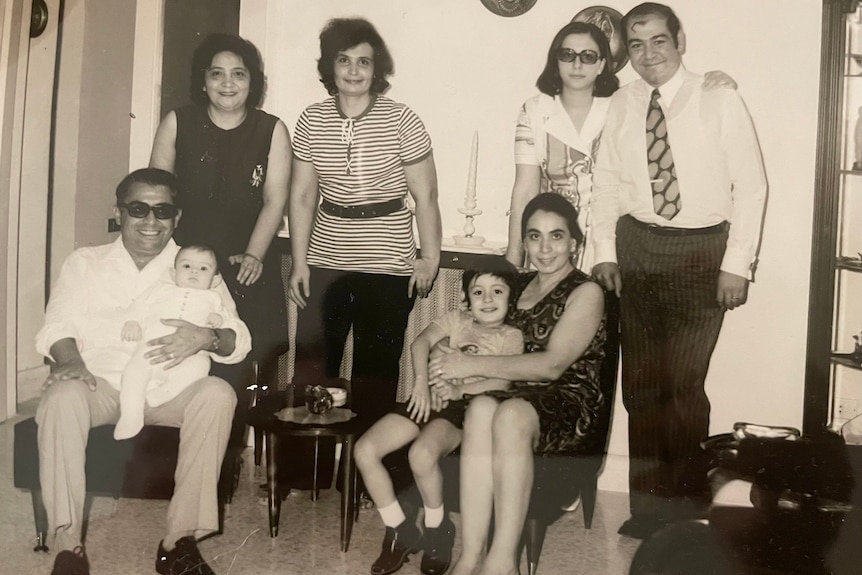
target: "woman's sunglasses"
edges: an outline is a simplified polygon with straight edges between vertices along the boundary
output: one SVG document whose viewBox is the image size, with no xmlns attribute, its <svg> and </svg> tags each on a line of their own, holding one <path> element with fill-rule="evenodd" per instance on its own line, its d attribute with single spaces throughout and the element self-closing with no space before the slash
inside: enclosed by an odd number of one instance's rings
<svg viewBox="0 0 862 575">
<path fill-rule="evenodd" d="M 117 204 L 117 207 L 122 209 L 125 208 L 130 216 L 137 219 L 146 218 L 151 210 L 155 217 L 160 220 L 164 220 L 171 219 L 177 216 L 179 211 L 176 205 L 163 203 L 152 206 L 146 203 L 138 201 L 134 201 L 126 204 Z"/>
<path fill-rule="evenodd" d="M 596 63 L 599 59 L 600 55 L 594 51 L 590 50 L 585 50 L 581 52 L 577 52 L 569 48 L 558 48 L 556 55 L 558 60 L 562 62 L 570 63 L 579 58 L 584 65 L 591 65 Z"/>
</svg>

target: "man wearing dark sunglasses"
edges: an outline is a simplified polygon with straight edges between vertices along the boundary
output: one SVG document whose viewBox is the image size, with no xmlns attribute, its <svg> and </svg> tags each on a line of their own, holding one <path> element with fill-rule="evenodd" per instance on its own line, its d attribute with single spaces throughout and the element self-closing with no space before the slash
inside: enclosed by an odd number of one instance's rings
<svg viewBox="0 0 862 575">
<path fill-rule="evenodd" d="M 66 260 L 48 303 L 44 324 L 36 338 L 36 349 L 50 359 L 51 371 L 43 386 L 43 394 L 37 413 L 41 485 L 54 547 L 58 550 L 52 575 L 89 574 L 89 565 L 81 538 L 85 490 L 85 448 L 90 427 L 118 422 L 119 414 L 119 390 L 122 372 L 134 349 L 122 345 L 120 337 L 127 307 L 154 285 L 167 277 L 179 248 L 171 238 L 182 211 L 174 204 L 179 183 L 173 174 L 152 167 L 131 172 L 117 187 L 115 217 L 120 227 L 120 238 L 109 244 L 75 250 Z M 157 549 L 156 570 L 160 574 L 186 573 L 204 575 L 213 573 L 199 553 L 195 539 L 218 529 L 217 484 L 236 405 L 236 393 L 225 380 L 211 376 L 198 380 L 169 402 L 145 409 L 145 422 L 183 428 L 179 449 L 175 490 L 168 509 L 167 532 Z M 217 288 L 225 307 L 224 321 L 220 330 L 197 326 L 179 319 L 164 318 L 164 324 L 177 328 L 173 333 L 148 342 L 152 347 L 145 357 L 169 370 L 200 351 L 207 351 L 215 362 L 230 364 L 241 362 L 250 350 L 251 337 L 223 283 Z"/>
</svg>

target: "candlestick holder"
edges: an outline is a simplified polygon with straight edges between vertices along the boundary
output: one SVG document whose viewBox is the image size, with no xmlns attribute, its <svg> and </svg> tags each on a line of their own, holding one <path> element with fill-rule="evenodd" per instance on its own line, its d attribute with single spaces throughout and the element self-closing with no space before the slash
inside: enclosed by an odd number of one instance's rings
<svg viewBox="0 0 862 575">
<path fill-rule="evenodd" d="M 462 246 L 481 246 L 485 241 L 484 237 L 474 235 L 475 231 L 475 227 L 473 222 L 474 217 L 482 214 L 482 210 L 477 209 L 476 189 L 478 154 L 478 132 L 474 132 L 471 149 L 468 173 L 467 187 L 464 207 L 457 210 L 465 216 L 464 235 L 457 235 L 453 238 L 456 244 Z"/>
<path fill-rule="evenodd" d="M 481 236 L 475 236 L 475 226 L 473 222 L 474 217 L 483 214 L 482 210 L 476 208 L 476 203 L 467 201 L 464 207 L 457 210 L 465 216 L 464 235 L 457 235 L 453 238 L 456 245 L 473 247 L 480 246 L 484 243 L 485 238 Z"/>
</svg>

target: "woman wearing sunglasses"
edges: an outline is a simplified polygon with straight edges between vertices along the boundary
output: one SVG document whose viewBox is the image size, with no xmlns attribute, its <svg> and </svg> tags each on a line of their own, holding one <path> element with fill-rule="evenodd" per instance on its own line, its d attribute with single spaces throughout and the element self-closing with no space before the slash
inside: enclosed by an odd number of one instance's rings
<svg viewBox="0 0 862 575">
<path fill-rule="evenodd" d="M 607 37 L 597 26 L 583 22 L 571 22 L 558 31 L 549 47 L 545 67 L 535 84 L 541 93 L 525 102 L 520 111 L 515 134 L 515 159 L 516 169 L 509 213 L 509 239 L 506 258 L 517 266 L 524 266 L 524 251 L 520 236 L 523 208 L 530 200 L 541 192 L 557 193 L 567 198 L 578 210 L 578 222 L 585 238 L 575 256 L 574 265 L 589 275 L 593 264 L 589 207 L 593 167 L 611 96 L 619 86 Z M 722 72 L 708 72 L 704 83 L 705 87 L 736 87 L 734 80 Z"/>
</svg>

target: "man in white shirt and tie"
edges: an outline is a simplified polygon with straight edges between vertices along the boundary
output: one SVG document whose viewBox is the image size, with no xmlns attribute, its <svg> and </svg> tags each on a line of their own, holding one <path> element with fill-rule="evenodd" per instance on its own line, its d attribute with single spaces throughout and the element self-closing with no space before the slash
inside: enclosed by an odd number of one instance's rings
<svg viewBox="0 0 862 575">
<path fill-rule="evenodd" d="M 703 77 L 683 69 L 681 58 L 685 50 L 685 37 L 676 14 L 666 5 L 646 2 L 632 9 L 622 20 L 622 33 L 632 65 L 641 78 L 620 89 L 613 97 L 602 137 L 593 182 L 594 275 L 605 288 L 621 296 L 622 387 L 624 403 L 629 414 L 630 486 L 631 518 L 619 529 L 622 535 L 645 538 L 677 514 L 676 504 L 688 492 L 680 480 L 686 465 L 708 433 L 710 406 L 703 385 L 725 313 L 745 303 L 759 243 L 767 185 L 757 137 L 746 107 L 736 90 L 702 90 Z"/>
</svg>

